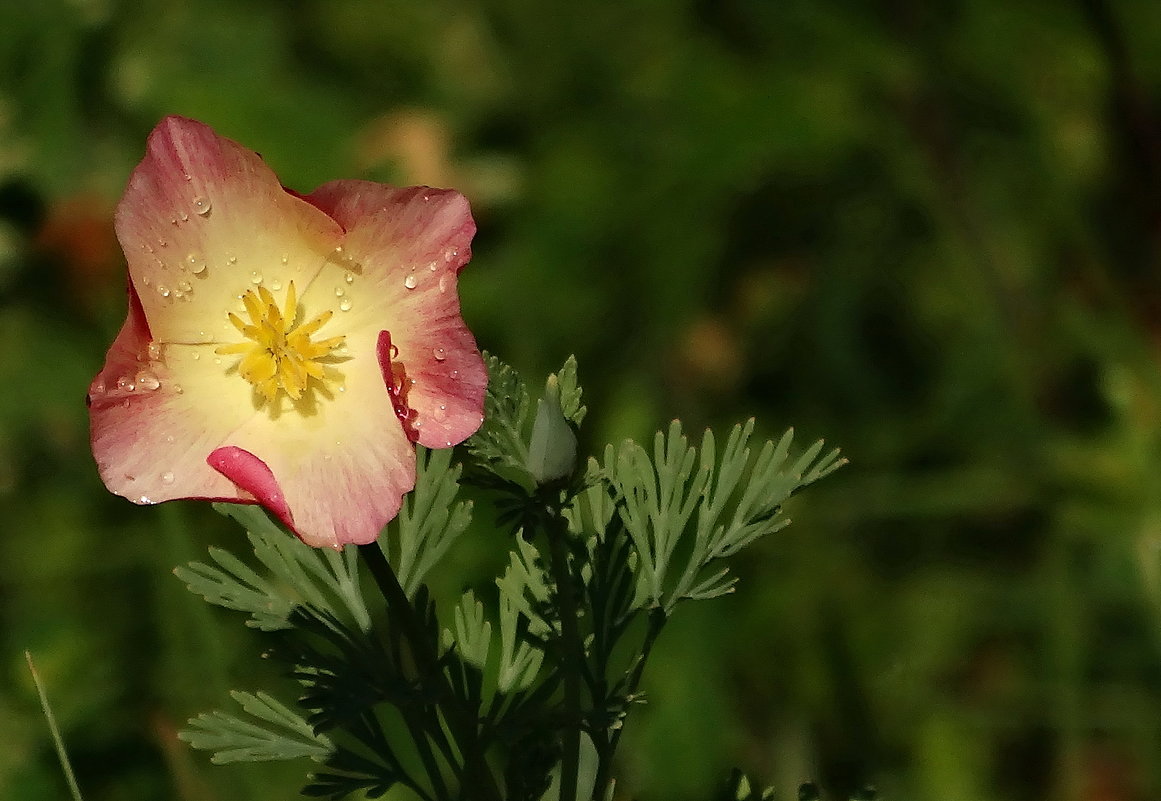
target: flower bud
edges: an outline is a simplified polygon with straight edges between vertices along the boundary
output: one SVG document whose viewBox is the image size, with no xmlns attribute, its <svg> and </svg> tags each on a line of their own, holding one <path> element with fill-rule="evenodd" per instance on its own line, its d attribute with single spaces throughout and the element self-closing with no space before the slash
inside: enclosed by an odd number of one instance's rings
<svg viewBox="0 0 1161 801">
<path fill-rule="evenodd" d="M 538 403 L 528 454 L 527 468 L 538 484 L 543 485 L 569 476 L 575 468 L 577 447 L 576 436 L 561 410 L 559 381 L 555 375 L 550 375 L 547 381 L 545 395 Z"/>
</svg>

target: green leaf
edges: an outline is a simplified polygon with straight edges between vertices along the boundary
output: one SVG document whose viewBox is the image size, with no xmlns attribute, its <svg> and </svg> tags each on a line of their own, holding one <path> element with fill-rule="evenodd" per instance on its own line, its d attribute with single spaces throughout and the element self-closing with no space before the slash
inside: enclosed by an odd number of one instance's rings
<svg viewBox="0 0 1161 801">
<path fill-rule="evenodd" d="M 253 694 L 236 691 L 230 694 L 252 719 L 244 719 L 218 711 L 197 716 L 189 721 L 190 727 L 177 735 L 196 749 L 214 751 L 211 761 L 217 764 L 246 761 L 262 761 L 285 760 L 308 757 L 317 761 L 326 761 L 334 751 L 333 743 L 324 735 L 315 734 L 305 719 L 266 693 Z"/>
<path fill-rule="evenodd" d="M 668 614 L 680 599 L 711 599 L 732 591 L 734 582 L 724 567 L 706 575 L 708 565 L 736 553 L 759 538 L 782 529 L 791 522 L 782 515 L 782 504 L 793 494 L 845 464 L 836 448 L 820 457 L 824 443 L 816 442 L 787 466 L 794 430 L 787 431 L 777 442 L 766 442 L 754 460 L 748 445 L 755 424 L 753 420 L 733 428 L 719 457 L 714 433 L 705 431 L 699 449 L 689 445 L 679 421 L 674 421 L 666 434 L 657 432 L 652 457 L 640 446 L 628 440 L 617 450 L 607 447 L 602 471 L 620 499 L 620 513 L 639 556 L 634 607 L 659 606 Z M 673 565 L 679 544 L 692 530 L 693 540 L 683 568 Z M 605 515 L 609 508 L 596 497 L 584 496 L 592 518 Z"/>
<path fill-rule="evenodd" d="M 452 449 L 431 450 L 417 445 L 417 476 L 415 489 L 405 496 L 398 515 L 388 526 L 380 538 L 396 576 L 409 598 L 413 597 L 426 575 L 471 523 L 472 502 L 455 502 L 459 491 L 459 479 L 462 468 L 459 464 L 451 465 Z"/>
<path fill-rule="evenodd" d="M 214 508 L 245 526 L 256 557 L 266 571 L 265 576 L 223 549 L 208 549 L 213 564 L 194 562 L 173 571 L 191 590 L 215 605 L 250 613 L 251 617 L 246 624 L 268 631 L 288 628 L 287 619 L 297 605 L 310 605 L 352 623 L 362 632 L 370 629 L 370 616 L 360 591 L 356 549 L 348 547 L 341 552 L 311 548 L 273 523 L 260 507 L 234 504 L 215 504 Z"/>
<path fill-rule="evenodd" d="M 560 389 L 560 402 L 561 410 L 565 418 L 579 428 L 587 412 L 587 408 L 580 402 L 583 392 L 578 383 L 578 366 L 575 357 L 570 355 L 556 376 Z"/>
<path fill-rule="evenodd" d="M 507 479 L 526 475 L 527 449 L 525 434 L 530 406 L 527 388 L 517 372 L 494 356 L 485 354 L 489 378 L 484 404 L 484 419 L 480 428 L 466 443 L 470 453 L 494 471 L 499 469 Z"/>
</svg>

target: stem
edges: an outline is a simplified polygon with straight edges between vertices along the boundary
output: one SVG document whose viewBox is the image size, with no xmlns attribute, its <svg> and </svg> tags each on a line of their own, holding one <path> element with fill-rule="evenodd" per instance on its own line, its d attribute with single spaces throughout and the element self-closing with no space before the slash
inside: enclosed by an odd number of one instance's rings
<svg viewBox="0 0 1161 801">
<path fill-rule="evenodd" d="M 387 604 L 393 621 L 398 623 L 411 647 L 412 655 L 423 679 L 438 682 L 437 696 L 456 743 L 464 759 L 464 772 L 461 778 L 461 797 L 466 795 L 466 788 L 471 787 L 476 797 L 484 801 L 501 801 L 501 796 L 484 756 L 478 737 L 478 718 L 462 706 L 443 670 L 439 667 L 438 658 L 424 628 L 378 543 L 358 545 L 360 555 L 367 565 Z"/>
<path fill-rule="evenodd" d="M 41 704 L 42 711 L 50 731 L 59 762 L 65 777 L 73 801 L 82 801 L 81 793 L 65 747 L 63 739 L 54 715 L 48 701 L 47 695 L 33 661 L 31 653 L 26 650 L 25 657 L 36 690 Z"/>
<path fill-rule="evenodd" d="M 627 699 L 632 697 L 636 692 L 641 680 L 645 666 L 654 644 L 669 618 L 662 607 L 655 607 L 649 614 L 648 627 L 641 651 L 632 667 L 626 682 L 624 695 Z M 606 786 L 611 779 L 612 757 L 616 751 L 624 726 L 614 729 L 609 739 L 606 753 L 602 757 L 595 787 L 595 797 L 603 797 Z"/>
<path fill-rule="evenodd" d="M 567 529 L 564 519 L 553 514 L 545 527 L 549 543 L 553 578 L 557 588 L 557 599 L 561 625 L 561 670 L 563 682 L 565 728 L 563 734 L 563 747 L 559 801 L 575 801 L 578 780 L 581 715 L 581 670 L 583 659 L 577 616 L 577 608 L 567 558 Z"/>
</svg>

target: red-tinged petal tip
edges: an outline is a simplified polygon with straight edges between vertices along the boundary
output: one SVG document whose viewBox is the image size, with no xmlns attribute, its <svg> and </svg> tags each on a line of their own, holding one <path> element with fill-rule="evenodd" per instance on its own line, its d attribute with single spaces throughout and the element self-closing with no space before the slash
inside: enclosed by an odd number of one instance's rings
<svg viewBox="0 0 1161 801">
<path fill-rule="evenodd" d="M 294 526 L 293 516 L 277 480 L 265 462 L 250 452 L 234 446 L 225 446 L 213 450 L 206 460 L 209 465 L 232 481 L 244 490 L 255 496 L 262 505 L 273 513 L 284 523 L 293 530 Z"/>
</svg>

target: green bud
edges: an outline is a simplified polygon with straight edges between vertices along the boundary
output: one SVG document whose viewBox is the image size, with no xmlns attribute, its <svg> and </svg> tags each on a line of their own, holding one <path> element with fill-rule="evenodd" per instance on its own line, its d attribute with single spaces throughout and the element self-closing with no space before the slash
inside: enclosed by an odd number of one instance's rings
<svg viewBox="0 0 1161 801">
<path fill-rule="evenodd" d="M 575 470 L 577 446 L 575 434 L 562 413 L 560 398 L 560 387 L 556 375 L 550 375 L 546 384 L 545 396 L 538 403 L 528 454 L 527 468 L 537 483 L 543 485 L 570 475 Z"/>
</svg>

